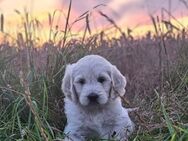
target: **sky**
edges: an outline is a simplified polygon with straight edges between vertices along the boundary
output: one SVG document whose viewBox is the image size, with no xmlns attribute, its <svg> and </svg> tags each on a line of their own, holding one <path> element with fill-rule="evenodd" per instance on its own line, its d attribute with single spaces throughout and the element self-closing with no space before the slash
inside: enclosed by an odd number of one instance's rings
<svg viewBox="0 0 188 141">
<path fill-rule="evenodd" d="M 72 0 L 72 4 L 69 24 L 73 22 L 81 15 L 85 12 L 89 10 L 90 14 L 91 15 L 89 19 L 92 30 L 97 30 L 101 28 L 106 28 L 110 25 L 108 21 L 97 12 L 101 11 L 107 15 L 115 21 L 118 26 L 125 30 L 129 28 L 136 32 L 136 34 L 141 34 L 145 32 L 150 29 L 151 25 L 151 20 L 149 15 L 152 15 L 154 17 L 158 16 L 161 17 L 161 13 L 162 9 L 165 9 L 171 13 L 173 17 L 177 17 L 175 18 L 186 27 L 188 24 L 188 0 Z M 5 30 L 8 32 L 16 32 L 20 30 L 21 16 L 23 16 L 24 10 L 29 12 L 34 18 L 38 19 L 41 23 L 43 28 L 49 27 L 49 13 L 52 15 L 55 10 L 57 10 L 55 15 L 54 26 L 58 24 L 58 28 L 63 30 L 65 25 L 66 15 L 70 0 L 9 0 L 0 0 L 0 14 L 4 14 L 5 24 Z M 83 31 L 83 27 L 85 26 L 85 20 L 82 20 L 73 25 L 72 30 L 77 31 Z M 167 20 L 169 19 L 169 15 L 164 12 L 164 19 Z M 102 5 L 95 9 L 94 7 L 98 5 Z M 177 26 L 181 26 L 176 21 Z M 22 14 L 17 14 L 20 12 Z"/>
</svg>

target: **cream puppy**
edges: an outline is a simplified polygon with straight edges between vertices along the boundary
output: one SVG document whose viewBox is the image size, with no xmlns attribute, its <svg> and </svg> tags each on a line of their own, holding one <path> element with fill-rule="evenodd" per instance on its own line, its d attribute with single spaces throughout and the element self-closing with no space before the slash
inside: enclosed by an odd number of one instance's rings
<svg viewBox="0 0 188 141">
<path fill-rule="evenodd" d="M 64 132 L 67 136 L 64 141 L 85 141 L 89 138 L 95 137 L 103 139 L 113 139 L 123 141 L 127 140 L 129 135 L 133 132 L 134 127 L 133 123 L 129 117 L 128 112 L 122 105 L 120 97 L 125 94 L 126 79 L 125 78 L 116 67 L 109 62 L 104 58 L 100 56 L 96 55 L 89 55 L 82 58 L 77 62 L 73 64 L 67 65 L 62 85 L 62 89 L 65 95 L 65 112 L 67 119 L 67 124 L 65 128 Z"/>
</svg>

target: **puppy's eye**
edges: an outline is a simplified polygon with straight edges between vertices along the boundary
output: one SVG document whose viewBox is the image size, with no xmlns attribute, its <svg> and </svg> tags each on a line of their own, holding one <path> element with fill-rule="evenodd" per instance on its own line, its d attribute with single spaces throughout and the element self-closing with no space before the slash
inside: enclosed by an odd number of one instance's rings
<svg viewBox="0 0 188 141">
<path fill-rule="evenodd" d="M 105 77 L 99 76 L 101 77 L 98 77 L 97 81 L 101 83 L 104 83 L 102 82 L 106 81 Z"/>
<path fill-rule="evenodd" d="M 79 79 L 78 83 L 81 83 L 79 84 L 84 85 L 86 81 L 84 80 L 86 79 Z"/>
</svg>

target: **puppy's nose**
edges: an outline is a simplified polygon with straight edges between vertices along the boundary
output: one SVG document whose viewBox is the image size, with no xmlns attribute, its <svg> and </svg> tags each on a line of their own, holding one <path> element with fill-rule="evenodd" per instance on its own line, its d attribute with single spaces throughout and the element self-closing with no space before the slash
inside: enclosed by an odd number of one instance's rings
<svg viewBox="0 0 188 141">
<path fill-rule="evenodd" d="M 88 95 L 88 99 L 92 102 L 96 102 L 99 96 L 97 95 L 99 94 L 93 93 L 92 93 Z"/>
</svg>

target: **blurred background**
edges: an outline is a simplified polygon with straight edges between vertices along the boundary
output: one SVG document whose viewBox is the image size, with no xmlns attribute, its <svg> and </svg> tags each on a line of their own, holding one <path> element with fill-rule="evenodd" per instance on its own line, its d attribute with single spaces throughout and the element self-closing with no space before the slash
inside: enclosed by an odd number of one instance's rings
<svg viewBox="0 0 188 141">
<path fill-rule="evenodd" d="M 66 135 L 64 135 L 63 130 L 66 124 L 66 118 L 64 112 L 64 95 L 61 89 L 61 83 L 64 73 L 67 64 L 73 63 L 84 56 L 90 54 L 97 54 L 103 56 L 116 66 L 127 79 L 126 93 L 122 100 L 124 106 L 128 108 L 138 108 L 138 110 L 131 113 L 130 114 L 136 125 L 136 130 L 129 140 L 136 141 L 188 141 L 188 0 L 77 0 L 10 0 L 0 0 L 0 141 L 62 141 Z M 103 140 L 97 138 L 88 141 L 94 141 Z"/>
<path fill-rule="evenodd" d="M 106 14 L 116 22 L 123 30 L 127 32 L 127 28 L 131 30 L 134 36 L 141 36 L 145 34 L 149 31 L 154 31 L 152 24 L 151 16 L 160 18 L 160 22 L 169 22 L 178 28 L 182 29 L 187 26 L 188 22 L 187 11 L 188 5 L 186 0 L 142 0 L 117 0 L 119 1 L 111 0 L 90 0 L 86 2 L 83 0 L 73 1 L 71 5 L 71 12 L 70 16 L 69 23 L 74 23 L 77 18 L 89 10 L 89 16 L 88 20 L 90 23 L 91 30 L 96 33 L 98 31 L 105 28 L 111 28 L 110 24 L 104 17 L 100 15 L 99 10 Z M 60 30 L 64 30 L 67 9 L 69 8 L 69 0 L 48 0 L 44 1 L 28 0 L 20 0 L 13 2 L 10 0 L 0 0 L 0 12 L 4 17 L 4 30 L 12 34 L 16 34 L 22 28 L 20 14 L 26 12 L 30 13 L 32 16 L 32 18 L 36 18 L 42 25 L 41 30 L 44 30 L 45 34 L 49 29 L 49 13 L 53 14 L 54 11 L 56 11 L 54 18 L 54 28 L 58 26 Z M 85 25 L 85 20 L 81 20 L 76 22 L 72 28 L 72 32 L 75 32 L 75 34 L 83 34 L 83 29 Z M 113 37 L 118 35 L 112 35 Z M 47 36 L 46 34 L 42 36 Z"/>
</svg>

